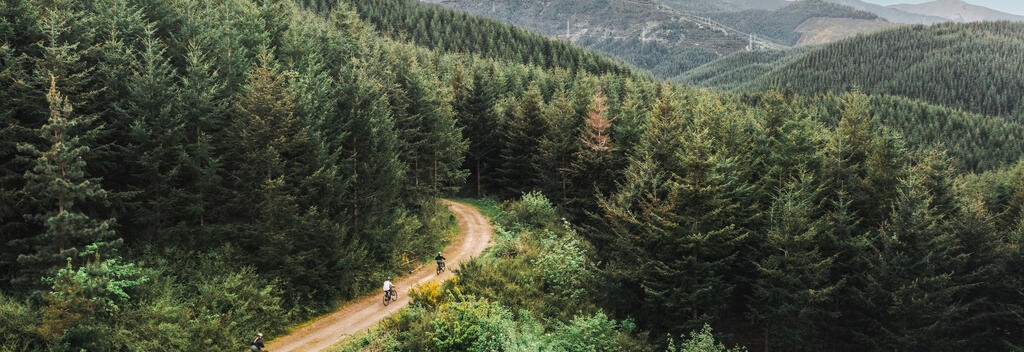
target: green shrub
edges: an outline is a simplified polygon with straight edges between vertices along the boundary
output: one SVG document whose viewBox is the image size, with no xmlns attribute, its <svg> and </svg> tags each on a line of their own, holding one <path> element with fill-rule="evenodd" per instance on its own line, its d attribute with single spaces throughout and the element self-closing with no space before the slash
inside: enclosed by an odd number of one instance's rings
<svg viewBox="0 0 1024 352">
<path fill-rule="evenodd" d="M 485 300 L 469 300 L 471 301 L 453 302 L 445 305 L 438 312 L 431 324 L 433 329 L 426 332 L 432 343 L 429 350 L 434 351 L 501 351 L 512 342 L 509 332 L 515 331 L 515 324 L 512 319 L 512 315 L 501 305 L 491 303 Z"/>
<path fill-rule="evenodd" d="M 593 268 L 590 264 L 579 240 L 572 236 L 568 236 L 560 238 L 548 231 L 541 243 L 541 249 L 532 263 L 538 267 L 543 274 L 545 291 L 573 301 L 580 299 L 586 292 L 585 288 L 591 279 Z"/>
<path fill-rule="evenodd" d="M 558 217 L 556 209 L 548 199 L 541 193 L 537 191 L 533 191 L 524 193 L 520 201 L 510 203 L 506 206 L 505 213 L 498 222 L 502 225 L 512 229 L 519 227 L 518 225 L 536 228 L 540 228 L 557 222 Z"/>
<path fill-rule="evenodd" d="M 669 337 L 667 350 L 670 352 L 747 352 L 746 348 L 737 346 L 728 350 L 722 343 L 716 341 L 712 333 L 712 329 L 706 323 L 700 331 L 691 331 L 689 339 L 683 340 L 678 348 L 675 345 L 673 339 Z"/>
<path fill-rule="evenodd" d="M 16 301 L 0 293 L 0 352 L 28 351 L 42 349 L 42 344 L 38 336 L 35 331 L 41 318 L 38 314 L 37 310 L 32 309 L 27 305 Z"/>
<path fill-rule="evenodd" d="M 559 351 L 620 351 L 629 350 L 633 351 L 640 350 L 643 344 L 638 341 L 634 341 L 628 336 L 636 328 L 630 321 L 618 322 L 601 312 L 588 316 L 577 316 L 568 324 L 560 324 L 555 333 L 549 335 L 552 350 Z"/>
<path fill-rule="evenodd" d="M 496 227 L 495 232 L 495 236 L 497 244 L 493 247 L 492 252 L 493 256 L 499 258 L 515 258 L 525 253 L 530 249 L 524 237 L 510 234 L 510 232 L 506 231 L 501 227 Z"/>
</svg>

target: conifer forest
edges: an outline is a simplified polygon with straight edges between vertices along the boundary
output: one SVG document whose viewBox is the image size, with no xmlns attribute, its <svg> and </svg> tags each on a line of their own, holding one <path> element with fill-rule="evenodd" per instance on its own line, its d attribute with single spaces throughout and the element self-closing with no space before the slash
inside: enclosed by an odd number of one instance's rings
<svg viewBox="0 0 1024 352">
<path fill-rule="evenodd" d="M 641 65 L 506 23 L 414 0 L 2 0 L 0 15 L 0 351 L 244 351 L 259 331 L 268 343 L 365 295 L 379 296 L 381 281 L 411 273 L 452 242 L 460 226 L 441 198 L 472 204 L 494 227 L 489 249 L 453 270 L 455 279 L 400 289 L 412 302 L 373 327 L 330 348 L 339 351 L 1024 351 L 1024 24 L 1014 21 L 903 26 L 811 47 L 736 52 L 668 79 Z M 813 1 L 763 25 L 762 10 L 733 11 L 719 4 L 713 18 L 794 41 L 793 24 L 825 12 L 876 20 L 874 13 Z"/>
</svg>

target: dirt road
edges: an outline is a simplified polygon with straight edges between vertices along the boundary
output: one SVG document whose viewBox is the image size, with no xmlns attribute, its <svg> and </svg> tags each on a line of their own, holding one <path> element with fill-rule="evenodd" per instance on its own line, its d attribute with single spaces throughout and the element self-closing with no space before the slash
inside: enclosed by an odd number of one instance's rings
<svg viewBox="0 0 1024 352">
<path fill-rule="evenodd" d="M 304 352 L 321 351 L 354 334 L 369 328 L 387 316 L 396 312 L 409 303 L 408 293 L 411 288 L 430 280 L 446 280 L 452 276 L 452 270 L 447 270 L 439 276 L 435 274 L 436 265 L 432 262 L 422 266 L 409 276 L 405 277 L 394 283 L 399 291 L 399 300 L 385 307 L 382 303 L 382 291 L 361 298 L 336 311 L 273 341 L 267 346 L 267 350 L 274 352 Z M 465 204 L 444 200 L 445 204 L 455 213 L 460 230 L 456 239 L 445 249 L 444 256 L 448 259 L 449 269 L 453 269 L 463 262 L 480 254 L 489 244 L 493 229 L 484 217 L 474 208 Z"/>
</svg>

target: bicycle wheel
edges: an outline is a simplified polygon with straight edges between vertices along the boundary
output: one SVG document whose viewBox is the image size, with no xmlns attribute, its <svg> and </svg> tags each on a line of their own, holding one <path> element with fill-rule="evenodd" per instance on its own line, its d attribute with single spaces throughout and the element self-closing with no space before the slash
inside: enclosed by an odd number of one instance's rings
<svg viewBox="0 0 1024 352">
<path fill-rule="evenodd" d="M 386 307 L 390 302 L 391 298 L 391 294 L 387 294 L 387 292 L 383 297 L 383 303 Z"/>
</svg>

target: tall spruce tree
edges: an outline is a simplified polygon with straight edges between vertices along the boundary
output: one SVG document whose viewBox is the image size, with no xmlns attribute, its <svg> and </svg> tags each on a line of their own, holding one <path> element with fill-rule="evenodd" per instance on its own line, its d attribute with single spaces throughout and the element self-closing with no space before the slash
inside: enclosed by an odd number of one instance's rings
<svg viewBox="0 0 1024 352">
<path fill-rule="evenodd" d="M 835 247 L 826 243 L 832 239 L 824 232 L 828 229 L 821 220 L 822 213 L 819 203 L 821 189 L 811 174 L 804 174 L 780 188 L 770 209 L 768 234 L 765 238 L 768 254 L 756 264 L 760 275 L 753 285 L 753 293 L 750 303 L 750 319 L 763 330 L 765 350 L 798 350 L 815 351 L 826 349 L 829 342 L 825 332 L 829 323 L 839 315 L 831 304 L 844 280 L 834 281 L 831 270 L 836 256 L 827 250 Z"/>
<path fill-rule="evenodd" d="M 537 156 L 537 142 L 548 128 L 544 119 L 545 103 L 538 82 L 532 82 L 525 94 L 516 104 L 515 108 L 503 129 L 503 135 L 504 147 L 502 151 L 503 160 L 498 172 L 504 191 L 503 196 L 512 197 L 534 189 L 539 186 L 539 173 L 534 167 Z"/>
<path fill-rule="evenodd" d="M 184 205 L 176 210 L 180 215 L 179 221 L 189 233 L 184 239 L 196 247 L 202 247 L 203 238 L 225 238 L 215 226 L 207 226 L 224 220 L 224 205 L 231 194 L 225 190 L 223 181 L 226 174 L 222 152 L 227 135 L 224 131 L 227 124 L 226 117 L 229 107 L 225 98 L 226 86 L 212 60 L 203 53 L 203 48 L 194 45 L 189 47 L 185 59 L 185 66 L 174 105 L 179 108 L 176 119 L 181 123 L 184 142 L 179 173 L 182 184 L 175 192 Z"/>
<path fill-rule="evenodd" d="M 863 233 L 868 229 L 879 226 L 887 214 L 888 205 L 894 201 L 898 180 L 905 172 L 905 158 L 901 153 L 901 144 L 886 131 L 879 129 L 866 96 L 859 93 L 851 93 L 844 99 L 839 126 L 825 149 L 825 165 L 826 181 L 832 194 L 843 192 L 849 195 L 852 202 L 852 208 L 860 218 L 858 222 L 861 226 L 857 232 Z"/>
<path fill-rule="evenodd" d="M 284 75 L 278 69 L 273 57 L 267 52 L 259 57 L 259 64 L 253 67 L 247 74 L 246 84 L 242 87 L 235 106 L 236 119 L 230 129 L 232 137 L 238 144 L 231 146 L 232 158 L 228 165 L 237 195 L 232 199 L 233 215 L 244 218 L 238 239 L 246 249 L 286 250 L 287 235 L 295 231 L 300 213 L 296 199 L 300 195 L 296 186 L 303 179 L 310 156 L 308 133 L 304 123 L 295 116 L 293 99 L 289 94 Z M 265 267 L 280 259 L 273 252 L 266 255 L 252 258 Z"/>
<path fill-rule="evenodd" d="M 574 134 L 574 141 L 579 144 L 574 153 L 568 173 L 574 186 L 570 190 L 575 190 L 564 203 L 567 209 L 574 209 L 571 213 L 577 218 L 587 211 L 596 211 L 596 205 L 592 194 L 612 191 L 614 181 L 625 164 L 617 156 L 625 156 L 619 153 L 620 146 L 614 138 L 616 125 L 612 122 L 618 118 L 609 115 L 606 96 L 602 87 L 598 87 L 591 96 L 587 105 L 585 118 Z"/>
<path fill-rule="evenodd" d="M 85 159 L 91 148 L 85 142 L 98 131 L 92 124 L 95 118 L 73 115 L 71 103 L 56 88 L 57 79 L 53 79 L 46 97 L 50 105 L 50 118 L 38 131 L 40 138 L 46 141 L 43 148 L 28 144 L 19 144 L 19 150 L 32 158 L 31 167 L 25 174 L 27 195 L 43 207 L 43 212 L 27 216 L 33 221 L 42 224 L 43 232 L 35 236 L 19 240 L 27 243 L 28 251 L 18 256 L 19 268 L 18 282 L 29 287 L 36 287 L 40 284 L 39 279 L 61 267 L 67 259 L 73 258 L 89 244 L 106 241 L 116 247 L 121 240 L 115 238 L 113 220 L 85 212 L 87 204 L 102 204 L 107 202 L 107 192 L 101 187 L 99 179 L 90 177 L 85 173 L 86 166 Z"/>
<path fill-rule="evenodd" d="M 953 334 L 964 322 L 965 314 L 973 303 L 960 299 L 960 295 L 972 285 L 955 278 L 962 273 L 967 255 L 961 251 L 959 241 L 953 233 L 948 219 L 944 218 L 918 174 L 912 173 L 902 183 L 891 214 L 878 231 L 867 237 L 856 264 L 862 267 L 851 281 L 852 298 L 860 309 L 843 314 L 849 319 L 858 323 L 853 331 L 857 344 L 873 349 L 898 350 L 954 350 L 964 347 L 964 341 Z"/>
<path fill-rule="evenodd" d="M 349 132 L 345 145 L 348 163 L 343 165 L 345 172 L 351 172 L 353 178 L 351 182 L 347 207 L 350 213 L 350 225 L 359 235 L 359 240 L 366 245 L 371 260 L 387 261 L 394 253 L 396 241 L 389 239 L 401 233 L 397 227 L 406 215 L 402 200 L 405 196 L 401 190 L 408 186 L 407 166 L 400 160 L 399 137 L 382 84 L 370 75 L 364 66 L 352 66 L 337 81 L 352 83 L 342 84 L 336 101 L 339 113 L 337 123 L 343 124 Z"/>
<path fill-rule="evenodd" d="M 573 155 L 580 146 L 576 135 L 579 125 L 577 114 L 573 103 L 566 92 L 561 91 L 556 93 L 551 102 L 545 109 L 545 124 L 549 127 L 537 142 L 537 156 L 532 167 L 539 172 L 538 178 L 544 194 L 548 194 L 556 203 L 565 204 L 569 196 L 568 191 L 573 187 L 571 178 Z"/>
<path fill-rule="evenodd" d="M 465 173 L 461 168 L 468 145 L 455 123 L 454 112 L 451 106 L 451 95 L 450 88 L 442 84 L 437 77 L 431 75 L 422 67 L 414 53 L 402 53 L 396 55 L 392 60 L 396 65 L 396 87 L 389 95 L 392 99 L 392 106 L 396 109 L 394 115 L 403 142 L 402 159 L 410 168 L 410 180 L 415 193 L 426 195 L 451 190 L 452 185 L 460 185 L 465 180 Z"/>
<path fill-rule="evenodd" d="M 143 39 L 142 48 L 130 65 L 131 73 L 127 80 L 125 95 L 121 103 L 114 106 L 121 120 L 131 121 L 131 142 L 127 147 L 131 168 L 133 191 L 140 195 L 135 197 L 136 215 L 132 220 L 134 227 L 148 238 L 174 243 L 190 231 L 180 227 L 180 209 L 189 206 L 189 199 L 182 194 L 184 165 L 186 156 L 185 124 L 177 113 L 182 110 L 178 105 L 178 77 L 169 60 L 164 57 L 165 49 L 150 33 Z"/>
<path fill-rule="evenodd" d="M 454 104 L 458 125 L 462 130 L 469 142 L 467 158 L 467 169 L 471 170 L 472 183 L 476 197 L 483 197 L 486 189 L 494 189 L 488 181 L 493 179 L 491 172 L 497 162 L 495 156 L 500 150 L 500 128 L 504 123 L 500 118 L 504 115 L 498 113 L 495 108 L 498 101 L 498 87 L 504 84 L 501 71 L 494 67 L 494 63 L 473 66 L 472 82 L 465 93 L 464 98 L 455 100 Z"/>
</svg>

